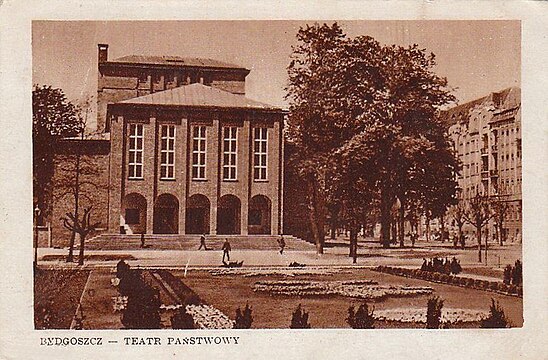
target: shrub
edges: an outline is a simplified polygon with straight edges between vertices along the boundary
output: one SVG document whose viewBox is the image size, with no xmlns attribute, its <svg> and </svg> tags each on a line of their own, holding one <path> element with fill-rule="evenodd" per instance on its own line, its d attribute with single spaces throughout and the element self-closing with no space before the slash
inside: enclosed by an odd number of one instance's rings
<svg viewBox="0 0 548 360">
<path fill-rule="evenodd" d="M 234 326 L 235 329 L 247 329 L 251 328 L 251 325 L 253 321 L 252 314 L 251 316 L 252 311 L 247 302 L 246 305 L 242 313 L 239 307 L 236 310 L 236 314 Z"/>
<path fill-rule="evenodd" d="M 466 286 L 470 288 L 473 288 L 475 285 L 475 280 L 473 279 L 467 278 L 466 281 Z"/>
<path fill-rule="evenodd" d="M 195 324 L 192 315 L 190 314 L 186 311 L 186 307 L 182 306 L 171 318 L 171 323 L 172 329 L 195 329 Z"/>
<path fill-rule="evenodd" d="M 512 284 L 517 285 L 521 285 L 522 283 L 522 263 L 518 260 L 516 260 L 512 273 Z"/>
<path fill-rule="evenodd" d="M 358 309 L 355 313 L 354 306 L 350 306 L 348 310 L 348 316 L 346 321 L 352 328 L 357 329 L 374 329 L 374 321 L 375 321 L 373 313 L 374 309 L 369 310 L 367 304 L 363 302 L 358 308 Z"/>
<path fill-rule="evenodd" d="M 121 260 L 117 263 L 116 270 L 117 278 L 121 279 L 125 277 L 129 271 L 130 269 L 130 267 L 125 261 Z"/>
<path fill-rule="evenodd" d="M 510 265 L 508 265 L 504 268 L 503 279 L 504 284 L 510 284 L 512 279 L 512 277 L 513 267 Z"/>
<path fill-rule="evenodd" d="M 302 309 L 301 305 L 300 303 L 294 312 L 293 311 L 290 327 L 292 329 L 306 329 L 311 328 L 309 321 L 308 323 L 309 315 L 309 314 Z"/>
<path fill-rule="evenodd" d="M 508 288 L 508 292 L 511 294 L 517 294 L 518 290 L 517 292 L 517 286 L 513 285 L 509 285 Z"/>
<path fill-rule="evenodd" d="M 141 280 L 140 286 L 129 293 L 127 305 L 122 318 L 122 322 L 125 328 L 130 329 L 160 329 L 160 303 L 158 290 L 155 289 L 147 285 Z"/>
<path fill-rule="evenodd" d="M 450 278 L 449 275 L 445 274 L 441 274 L 440 277 L 440 281 L 444 283 L 449 283 Z"/>
<path fill-rule="evenodd" d="M 427 317 L 426 328 L 431 329 L 439 329 L 441 324 L 441 313 L 443 306 L 444 301 L 437 297 L 433 297 L 428 299 L 427 308 Z"/>
<path fill-rule="evenodd" d="M 495 300 L 491 298 L 491 304 L 490 309 L 489 316 L 481 321 L 480 328 L 503 328 L 510 327 L 509 322 L 505 315 L 503 310 Z"/>
<path fill-rule="evenodd" d="M 496 282 L 490 282 L 489 285 L 489 289 L 494 290 L 492 291 L 497 291 L 499 288 L 499 284 Z"/>
<path fill-rule="evenodd" d="M 517 286 L 517 293 L 519 296 L 523 296 L 523 288 L 520 284 L 520 286 Z"/>
<path fill-rule="evenodd" d="M 441 274 L 437 273 L 433 273 L 432 276 L 432 280 L 435 281 L 440 281 Z"/>
</svg>

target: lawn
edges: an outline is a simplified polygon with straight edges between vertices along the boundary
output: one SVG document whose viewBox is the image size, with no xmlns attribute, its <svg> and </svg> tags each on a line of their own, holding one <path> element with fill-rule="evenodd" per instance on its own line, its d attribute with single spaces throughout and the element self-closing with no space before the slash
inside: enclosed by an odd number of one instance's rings
<svg viewBox="0 0 548 360">
<path fill-rule="evenodd" d="M 34 279 L 34 320 L 36 329 L 69 329 L 74 316 L 84 288 L 89 275 L 89 271 L 83 270 L 73 270 L 63 269 L 53 270 L 37 269 Z"/>
<path fill-rule="evenodd" d="M 253 307 L 253 328 L 289 328 L 292 312 L 300 303 L 310 315 L 309 320 L 312 328 L 348 328 L 345 321 L 349 305 L 359 305 L 360 300 L 336 295 L 313 297 L 277 295 L 253 291 L 253 284 L 258 281 L 288 279 L 281 276 L 263 276 L 245 277 L 237 275 L 223 276 L 212 276 L 208 271 L 194 270 L 188 272 L 185 278 L 182 273 L 173 272 L 187 285 L 191 288 L 207 303 L 219 309 L 233 319 L 237 307 L 243 307 L 247 301 Z M 522 326 L 522 299 L 479 290 L 465 288 L 373 272 L 367 269 L 353 269 L 351 273 L 342 273 L 331 275 L 303 275 L 291 279 L 319 281 L 332 280 L 372 280 L 385 285 L 431 286 L 434 290 L 433 294 L 444 299 L 446 308 L 459 308 L 488 311 L 491 298 L 497 300 L 504 309 L 507 316 L 514 326 Z M 369 303 L 377 309 L 388 309 L 406 307 L 426 309 L 428 294 L 411 297 L 388 298 L 382 301 Z M 417 327 L 417 324 L 406 324 L 386 322 L 376 322 L 377 328 L 405 327 Z"/>
</svg>

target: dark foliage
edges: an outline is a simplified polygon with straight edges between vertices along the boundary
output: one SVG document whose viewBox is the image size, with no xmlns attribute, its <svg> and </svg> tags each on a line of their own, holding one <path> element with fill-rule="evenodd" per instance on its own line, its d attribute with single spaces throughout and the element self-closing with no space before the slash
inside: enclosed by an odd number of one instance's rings
<svg viewBox="0 0 548 360">
<path fill-rule="evenodd" d="M 194 320 L 191 314 L 187 313 L 186 309 L 183 305 L 171 318 L 171 323 L 172 329 L 195 329 L 195 325 Z"/>
<path fill-rule="evenodd" d="M 427 317 L 426 328 L 431 329 L 437 329 L 441 328 L 442 323 L 441 321 L 441 317 L 444 301 L 438 297 L 433 297 L 428 299 L 427 308 Z"/>
<path fill-rule="evenodd" d="M 355 329 L 373 329 L 375 320 L 373 315 L 374 309 L 369 310 L 368 306 L 365 302 L 359 306 L 357 311 L 354 310 L 354 306 L 350 306 L 348 310 L 348 316 L 346 320 L 351 327 Z"/>
<path fill-rule="evenodd" d="M 236 329 L 247 329 L 251 328 L 251 325 L 253 321 L 252 313 L 252 309 L 250 308 L 248 303 L 246 303 L 246 305 L 243 311 L 243 313 L 239 307 L 236 310 L 236 315 L 234 327 Z"/>
<path fill-rule="evenodd" d="M 292 329 L 308 329 L 312 327 L 308 321 L 310 315 L 306 312 L 302 308 L 300 303 L 294 312 L 293 311 L 290 327 Z"/>
<path fill-rule="evenodd" d="M 510 327 L 510 324 L 504 313 L 504 311 L 494 299 L 491 299 L 491 303 L 489 316 L 482 320 L 480 327 L 483 328 L 505 328 Z"/>
<path fill-rule="evenodd" d="M 128 297 L 127 306 L 123 313 L 122 322 L 125 328 L 130 329 L 156 329 L 160 328 L 160 307 L 161 303 L 159 297 L 159 292 L 144 282 L 139 271 L 135 270 L 129 270 L 124 277 L 120 279 L 119 290 L 120 294 Z"/>
</svg>

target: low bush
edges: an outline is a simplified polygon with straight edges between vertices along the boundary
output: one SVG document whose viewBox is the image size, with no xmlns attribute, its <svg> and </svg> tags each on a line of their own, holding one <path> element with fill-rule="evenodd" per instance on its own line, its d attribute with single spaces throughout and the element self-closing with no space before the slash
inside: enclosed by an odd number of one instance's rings
<svg viewBox="0 0 548 360">
<path fill-rule="evenodd" d="M 354 311 L 354 306 L 350 306 L 348 310 L 348 316 L 345 321 L 354 329 L 373 329 L 375 320 L 373 313 L 374 309 L 369 310 L 368 306 L 365 302 L 359 306 L 357 311 Z"/>
<path fill-rule="evenodd" d="M 248 303 L 247 302 L 243 312 L 242 312 L 239 307 L 236 310 L 236 314 L 234 326 L 235 329 L 247 329 L 251 328 L 251 325 L 253 321 L 252 313 L 252 309 L 250 308 Z"/>
<path fill-rule="evenodd" d="M 510 324 L 504 313 L 503 309 L 499 305 L 494 299 L 491 299 L 491 304 L 490 309 L 489 316 L 481 321 L 480 328 L 505 328 L 510 327 Z"/>
<path fill-rule="evenodd" d="M 308 323 L 309 315 L 309 314 L 302 309 L 301 305 L 300 303 L 293 313 L 292 316 L 290 327 L 292 329 L 306 329 L 311 328 L 309 321 Z"/>
<path fill-rule="evenodd" d="M 186 307 L 182 306 L 171 318 L 171 323 L 172 329 L 196 329 L 195 325 L 194 320 L 191 314 L 190 314 L 186 311 Z"/>
<path fill-rule="evenodd" d="M 427 306 L 427 311 L 426 328 L 431 329 L 439 329 L 441 326 L 441 315 L 444 301 L 438 297 L 433 297 L 428 299 Z"/>
</svg>

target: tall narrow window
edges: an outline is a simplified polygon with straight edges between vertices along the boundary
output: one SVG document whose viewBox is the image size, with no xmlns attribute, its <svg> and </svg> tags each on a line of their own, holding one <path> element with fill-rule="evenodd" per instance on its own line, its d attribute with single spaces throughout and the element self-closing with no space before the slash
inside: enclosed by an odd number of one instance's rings
<svg viewBox="0 0 548 360">
<path fill-rule="evenodd" d="M 129 173 L 128 175 L 130 179 L 143 179 L 143 133 L 144 129 L 142 124 L 130 124 L 129 131 L 129 159 L 128 163 L 129 165 Z"/>
<path fill-rule="evenodd" d="M 237 127 L 224 127 L 223 148 L 223 180 L 237 180 L 237 167 L 236 163 L 237 159 Z"/>
<path fill-rule="evenodd" d="M 206 180 L 206 126 L 193 126 L 193 137 L 192 160 L 192 178 L 195 180 Z"/>
<path fill-rule="evenodd" d="M 267 180 L 267 128 L 254 128 L 254 179 L 260 181 Z"/>
<path fill-rule="evenodd" d="M 171 180 L 175 179 L 175 125 L 161 125 L 161 149 L 160 154 L 161 158 L 160 165 L 160 175 L 161 179 L 166 180 Z"/>
</svg>

